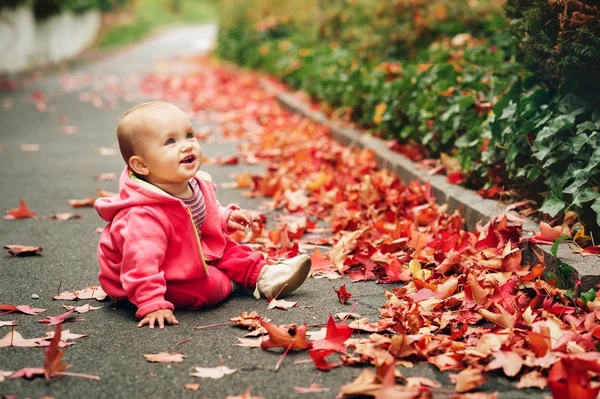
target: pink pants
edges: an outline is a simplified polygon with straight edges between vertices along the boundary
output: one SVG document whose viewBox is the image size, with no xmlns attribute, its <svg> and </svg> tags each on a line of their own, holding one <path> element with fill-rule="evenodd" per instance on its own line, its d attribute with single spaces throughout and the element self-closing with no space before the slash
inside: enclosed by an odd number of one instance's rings
<svg viewBox="0 0 600 399">
<path fill-rule="evenodd" d="M 232 282 L 238 283 L 245 289 L 254 290 L 260 271 L 266 263 L 261 253 L 253 252 L 250 247 L 239 244 L 228 237 L 226 247 L 222 258 L 207 262 L 209 275 L 203 278 L 191 280 L 183 282 L 167 283 L 166 300 L 174 304 L 175 308 L 195 309 L 216 304 L 230 296 L 232 289 Z"/>
</svg>

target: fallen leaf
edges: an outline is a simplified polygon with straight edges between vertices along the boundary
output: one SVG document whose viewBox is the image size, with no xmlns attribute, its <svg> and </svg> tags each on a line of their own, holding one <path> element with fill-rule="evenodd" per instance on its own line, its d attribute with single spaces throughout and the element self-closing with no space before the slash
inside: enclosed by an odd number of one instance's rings
<svg viewBox="0 0 600 399">
<path fill-rule="evenodd" d="M 515 385 L 517 389 L 533 388 L 537 388 L 541 390 L 546 389 L 547 385 L 547 381 L 545 376 L 538 371 L 534 370 L 522 376 L 517 384 Z"/>
<path fill-rule="evenodd" d="M 470 391 L 476 388 L 485 382 L 486 380 L 485 376 L 482 374 L 482 370 L 477 368 L 472 367 L 468 367 L 459 373 L 456 377 L 456 389 L 455 387 L 456 392 L 462 393 Z"/>
<path fill-rule="evenodd" d="M 334 363 L 326 361 L 324 358 L 335 352 L 330 349 L 313 349 L 308 352 L 310 357 L 314 363 L 316 368 L 323 371 L 328 371 L 332 368 L 342 365 L 342 362 L 336 362 Z"/>
<path fill-rule="evenodd" d="M 189 375 L 202 378 L 219 379 L 226 375 L 234 373 L 239 370 L 235 369 L 231 369 L 225 366 L 219 366 L 215 367 L 194 367 L 195 372 Z"/>
<path fill-rule="evenodd" d="M 261 335 L 260 337 L 254 338 L 244 338 L 236 337 L 236 338 L 239 342 L 236 344 L 231 345 L 233 346 L 243 347 L 254 348 L 259 348 L 264 338 Z"/>
<path fill-rule="evenodd" d="M 68 200 L 68 203 L 72 206 L 76 208 L 80 207 L 84 207 L 88 206 L 89 207 L 94 207 L 95 197 L 91 196 L 85 199 L 72 199 Z"/>
<path fill-rule="evenodd" d="M 61 221 L 65 221 L 73 219 L 81 219 L 81 216 L 73 213 L 57 213 L 53 215 L 49 218 Z"/>
<path fill-rule="evenodd" d="M 0 304 L 0 309 L 3 313 L 1 314 L 6 314 L 14 312 L 20 312 L 26 314 L 33 315 L 37 315 L 47 310 L 47 309 L 36 308 L 32 308 L 28 305 L 17 305 L 17 306 L 6 304 Z"/>
<path fill-rule="evenodd" d="M 180 363 L 184 361 L 185 355 L 181 353 L 171 353 L 161 352 L 156 354 L 144 354 L 146 361 L 153 363 Z"/>
<path fill-rule="evenodd" d="M 43 251 L 41 247 L 29 246 L 14 244 L 12 245 L 5 245 L 3 249 L 7 250 L 8 254 L 12 256 L 30 256 L 39 254 Z"/>
<path fill-rule="evenodd" d="M 61 361 L 65 352 L 58 346 L 61 339 L 61 325 L 59 324 L 56 328 L 50 344 L 48 348 L 44 350 L 44 356 L 45 360 L 43 368 L 44 368 L 44 373 L 46 380 L 50 380 L 50 377 L 59 375 L 71 366 Z"/>
<path fill-rule="evenodd" d="M 24 339 L 20 333 L 13 329 L 13 330 L 5 335 L 0 341 L 0 348 L 5 347 L 37 347 L 41 346 L 40 342 L 43 338 Z"/>
<path fill-rule="evenodd" d="M 313 349 L 316 350 L 320 349 L 323 350 L 331 350 L 342 353 L 346 353 L 346 349 L 344 342 L 352 336 L 353 330 L 346 324 L 336 325 L 332 315 L 330 314 L 327 325 L 327 332 L 325 338 L 321 340 L 313 341 Z"/>
<path fill-rule="evenodd" d="M 75 311 L 75 309 L 72 309 L 64 313 L 54 316 L 45 316 L 47 317 L 41 320 L 37 320 L 37 322 L 45 323 L 49 326 L 54 325 L 59 325 L 67 320 Z M 73 321 L 75 320 L 70 320 Z"/>
<path fill-rule="evenodd" d="M 186 390 L 189 390 L 196 391 L 200 388 L 200 384 L 198 383 L 186 383 L 184 386 Z"/>
<path fill-rule="evenodd" d="M 515 352 L 507 351 L 500 352 L 495 352 L 491 354 L 494 356 L 494 360 L 487 365 L 487 370 L 494 370 L 500 368 L 502 368 L 506 376 L 513 377 L 517 375 L 521 369 L 523 364 L 523 360 L 521 356 Z"/>
<path fill-rule="evenodd" d="M 293 337 L 284 329 L 263 320 L 260 324 L 268 331 L 269 337 L 261 343 L 261 347 L 263 350 L 280 347 L 303 350 L 304 349 L 309 349 L 313 346 L 312 342 L 306 340 L 306 334 L 307 328 L 305 324 L 298 327 L 295 336 Z"/>
<path fill-rule="evenodd" d="M 310 386 L 306 387 L 301 387 L 295 386 L 294 388 L 296 393 L 301 394 L 313 393 L 317 393 L 328 392 L 330 388 L 324 387 L 318 384 L 313 383 Z"/>
<path fill-rule="evenodd" d="M 80 314 L 89 312 L 90 311 L 97 310 L 102 308 L 102 306 L 96 307 L 91 306 L 88 302 L 88 304 L 76 307 L 75 306 L 63 305 L 63 307 L 69 310 L 73 309 L 76 312 Z"/>
<path fill-rule="evenodd" d="M 287 310 L 288 308 L 297 306 L 297 302 L 288 301 L 281 299 L 282 300 L 276 299 L 270 299 L 268 309 L 272 309 L 276 308 L 284 310 Z"/>
<path fill-rule="evenodd" d="M 73 134 L 77 132 L 77 128 L 76 126 L 66 125 L 65 126 L 61 126 L 61 132 L 68 135 Z"/>
<path fill-rule="evenodd" d="M 346 288 L 346 284 L 342 284 L 337 290 L 334 286 L 334 291 L 335 291 L 341 304 L 345 304 L 352 296 L 353 295 L 349 292 L 348 292 Z"/>
<path fill-rule="evenodd" d="M 23 143 L 20 145 L 20 149 L 23 151 L 28 152 L 32 152 L 39 151 L 40 147 L 40 145 L 38 144 L 27 144 Z"/>
<path fill-rule="evenodd" d="M 20 204 L 19 208 L 12 208 L 7 211 L 7 215 L 3 216 L 4 219 L 11 219 L 9 220 L 28 218 L 35 218 L 37 213 L 30 211 L 24 200 L 20 200 Z"/>
<path fill-rule="evenodd" d="M 0 327 L 9 326 L 15 326 L 19 324 L 17 322 L 13 320 L 14 321 L 0 321 Z"/>
</svg>

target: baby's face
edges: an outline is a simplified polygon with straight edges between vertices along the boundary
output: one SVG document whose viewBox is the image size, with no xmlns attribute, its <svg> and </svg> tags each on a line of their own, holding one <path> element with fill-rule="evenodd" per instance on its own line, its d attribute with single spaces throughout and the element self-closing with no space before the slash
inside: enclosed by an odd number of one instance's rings
<svg viewBox="0 0 600 399">
<path fill-rule="evenodd" d="M 172 184 L 185 183 L 194 176 L 201 167 L 202 157 L 202 151 L 188 117 L 179 109 L 173 106 L 152 110 L 152 114 L 148 119 L 139 142 L 140 154 L 149 172 L 145 177 L 151 184 Z"/>
</svg>

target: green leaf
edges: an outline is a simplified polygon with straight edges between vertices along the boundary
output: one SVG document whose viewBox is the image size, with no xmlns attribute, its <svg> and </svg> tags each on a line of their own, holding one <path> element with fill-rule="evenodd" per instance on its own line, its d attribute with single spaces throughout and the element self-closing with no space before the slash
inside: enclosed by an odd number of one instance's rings
<svg viewBox="0 0 600 399">
<path fill-rule="evenodd" d="M 515 113 L 516 113 L 517 109 L 517 104 L 515 103 L 510 103 L 509 105 L 502 110 L 502 113 L 498 120 L 503 120 L 505 119 L 512 118 Z"/>
<path fill-rule="evenodd" d="M 552 217 L 553 217 L 564 209 L 566 205 L 562 200 L 560 196 L 556 194 L 556 190 L 553 190 L 550 194 L 550 196 L 545 199 L 542 206 L 539 210 L 540 212 L 545 213 Z"/>
<path fill-rule="evenodd" d="M 578 192 L 573 201 L 573 204 L 579 207 L 583 204 L 582 203 L 588 202 L 594 200 L 599 197 L 600 197 L 600 193 L 590 187 L 585 187 L 582 191 Z"/>
<path fill-rule="evenodd" d="M 562 113 L 567 114 L 578 115 L 585 112 L 586 106 L 586 102 L 581 98 L 577 96 L 572 93 L 570 93 L 563 97 L 560 101 L 558 105 L 558 110 Z"/>
<path fill-rule="evenodd" d="M 591 208 L 596 214 L 596 222 L 599 226 L 600 224 L 600 198 L 597 198 L 591 206 Z"/>
<path fill-rule="evenodd" d="M 593 289 L 591 289 L 586 292 L 584 292 L 580 293 L 580 298 L 582 301 L 584 306 L 586 306 L 588 302 L 593 302 L 596 298 L 596 291 Z"/>
<path fill-rule="evenodd" d="M 561 264 L 558 268 L 558 284 L 559 288 L 564 289 L 569 286 L 570 281 L 572 276 L 575 272 L 575 269 L 571 266 L 567 264 Z"/>
<path fill-rule="evenodd" d="M 573 148 L 574 153 L 575 153 L 579 152 L 582 147 L 587 143 L 589 139 L 587 135 L 585 134 L 578 134 L 578 135 L 574 137 L 571 141 Z"/>
<path fill-rule="evenodd" d="M 557 256 L 558 247 L 562 241 L 563 242 L 565 240 L 570 238 L 570 236 L 568 235 L 562 235 L 555 240 L 551 248 L 551 252 L 554 257 L 556 258 Z"/>
<path fill-rule="evenodd" d="M 593 111 L 591 118 L 594 123 L 599 124 L 600 124 L 600 106 Z"/>
<path fill-rule="evenodd" d="M 575 120 L 575 116 L 568 114 L 570 115 L 560 115 L 555 118 L 551 121 L 549 125 L 545 126 L 541 131 L 536 137 L 535 142 L 543 141 L 564 130 L 571 128 L 574 124 Z"/>
</svg>

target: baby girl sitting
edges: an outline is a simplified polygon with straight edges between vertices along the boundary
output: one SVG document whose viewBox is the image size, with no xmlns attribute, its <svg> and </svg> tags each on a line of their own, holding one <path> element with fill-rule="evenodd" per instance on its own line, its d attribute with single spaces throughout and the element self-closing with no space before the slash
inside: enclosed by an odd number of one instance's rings
<svg viewBox="0 0 600 399">
<path fill-rule="evenodd" d="M 235 205 L 221 206 L 215 196 L 216 186 L 205 172 L 199 171 L 202 160 L 202 151 L 188 117 L 176 106 L 163 102 L 151 102 L 138 105 L 127 112 L 118 124 L 117 133 L 120 150 L 127 165 L 120 178 L 118 197 L 99 198 L 94 206 L 101 217 L 109 223 L 101 235 L 98 252 L 100 266 L 99 281 L 105 292 L 114 300 L 127 299 L 137 307 L 138 328 L 147 324 L 153 329 L 156 322 L 163 329 L 165 322 L 179 324 L 173 313 L 174 308 L 196 309 L 221 302 L 239 287 L 253 291 L 256 297 L 286 296 L 301 286 L 310 272 L 311 260 L 307 255 L 302 255 L 271 265 L 267 265 L 262 255 L 234 241 L 228 235 L 253 223 L 251 214 Z"/>
</svg>

